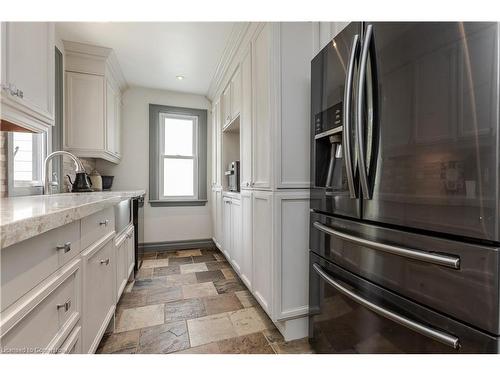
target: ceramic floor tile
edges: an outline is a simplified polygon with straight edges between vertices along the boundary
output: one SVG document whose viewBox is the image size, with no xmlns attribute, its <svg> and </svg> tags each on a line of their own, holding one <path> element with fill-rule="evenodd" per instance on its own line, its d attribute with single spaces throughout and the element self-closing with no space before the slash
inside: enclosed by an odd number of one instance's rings
<svg viewBox="0 0 500 375">
<path fill-rule="evenodd" d="M 219 250 L 210 248 L 203 248 L 205 249 L 201 249 L 202 256 L 203 255 L 214 255 L 220 253 Z"/>
<path fill-rule="evenodd" d="M 153 272 L 153 268 L 143 268 L 141 267 L 138 271 L 135 277 L 136 280 L 146 279 L 150 279 L 152 276 Z"/>
<path fill-rule="evenodd" d="M 243 306 L 243 307 L 247 308 L 249 307 L 256 306 L 258 303 L 252 295 L 248 290 L 244 290 L 240 291 L 236 291 L 235 294 L 240 301 Z"/>
<path fill-rule="evenodd" d="M 228 315 L 226 313 L 222 314 L 212 315 L 196 319 L 188 320 L 187 322 L 191 346 L 197 346 L 237 336 L 237 333 Z"/>
<path fill-rule="evenodd" d="M 217 261 L 215 262 L 210 262 L 206 263 L 207 269 L 210 270 L 218 270 L 231 268 L 230 264 L 226 261 Z"/>
<path fill-rule="evenodd" d="M 221 269 L 220 271 L 222 272 L 226 280 L 227 279 L 234 279 L 236 278 L 236 274 L 233 270 L 229 269 Z"/>
<path fill-rule="evenodd" d="M 264 336 L 260 333 L 254 333 L 249 335 L 241 336 L 224 340 L 218 342 L 219 349 L 222 354 L 275 354 L 272 348 Z"/>
<path fill-rule="evenodd" d="M 270 344 L 284 342 L 284 338 L 277 328 L 272 328 L 274 329 L 267 329 L 262 332 L 265 337 Z"/>
<path fill-rule="evenodd" d="M 220 313 L 238 310 L 244 308 L 235 294 L 223 294 L 219 295 L 210 297 L 205 297 L 203 300 L 207 314 L 208 315 L 218 314 Z"/>
<path fill-rule="evenodd" d="M 257 332 L 265 330 L 266 326 L 262 320 L 254 307 L 231 312 L 228 313 L 228 314 L 239 336 Z"/>
<path fill-rule="evenodd" d="M 210 296 L 218 295 L 217 291 L 212 282 L 205 282 L 207 283 L 202 283 L 187 285 L 182 286 L 182 291 L 184 299 L 203 297 Z"/>
<path fill-rule="evenodd" d="M 166 276 L 166 285 L 169 286 L 180 286 L 193 284 L 197 283 L 197 279 L 195 273 L 190 273 L 188 274 L 182 274 L 172 275 Z"/>
<path fill-rule="evenodd" d="M 161 267 L 165 267 L 169 265 L 169 259 L 151 259 L 147 260 L 144 260 L 141 268 L 145 268 L 143 269 L 150 268 Z"/>
<path fill-rule="evenodd" d="M 192 258 L 194 263 L 201 263 L 212 262 L 216 261 L 216 258 L 212 255 L 202 255 L 200 256 L 193 256 Z"/>
<path fill-rule="evenodd" d="M 214 284 L 216 289 L 219 294 L 228 293 L 233 293 L 237 291 L 247 290 L 246 289 L 246 288 L 242 283 L 235 279 L 233 279 L 225 280 L 227 279 L 223 280 L 215 281 Z"/>
<path fill-rule="evenodd" d="M 153 271 L 153 277 L 161 277 L 180 273 L 180 265 L 170 265 L 172 266 L 154 268 Z"/>
<path fill-rule="evenodd" d="M 190 348 L 190 349 L 185 350 L 174 353 L 175 354 L 220 354 L 219 346 L 217 343 L 213 342 L 213 343 L 206 344 Z"/>
<path fill-rule="evenodd" d="M 145 252 L 141 254 L 140 255 L 140 259 L 144 260 L 149 259 L 155 259 L 157 255 L 157 252 Z"/>
<path fill-rule="evenodd" d="M 175 287 L 168 287 L 161 289 L 157 289 L 150 292 L 147 296 L 147 304 L 156 304 L 176 301 L 183 299 L 182 289 L 179 285 Z"/>
<path fill-rule="evenodd" d="M 308 341 L 308 337 L 303 339 L 295 340 L 287 342 L 279 342 L 270 344 L 274 351 L 278 354 L 310 354 L 315 352 Z"/>
<path fill-rule="evenodd" d="M 143 306 L 147 304 L 147 290 L 141 290 L 137 291 L 126 292 L 122 294 L 118 303 L 118 306 L 123 309 Z"/>
<path fill-rule="evenodd" d="M 116 328 L 115 332 L 119 332 L 128 331 L 140 328 L 162 324 L 164 323 L 164 307 L 163 303 L 158 305 L 151 305 L 128 309 L 124 309 L 118 317 L 116 324 Z"/>
<path fill-rule="evenodd" d="M 206 315 L 205 307 L 202 299 L 194 298 L 195 299 L 182 300 L 174 302 L 166 303 L 164 307 L 165 315 L 165 322 L 170 322 L 188 319 L 192 319 L 202 317 Z"/>
<path fill-rule="evenodd" d="M 214 270 L 216 271 L 212 271 L 196 272 L 196 274 L 195 272 L 198 283 L 199 283 L 222 280 L 225 279 L 224 274 L 219 270 Z"/>
<path fill-rule="evenodd" d="M 171 258 L 176 256 L 176 251 L 160 251 L 162 252 L 157 252 L 156 259 L 164 259 Z"/>
<path fill-rule="evenodd" d="M 139 291 L 146 290 L 150 291 L 154 289 L 161 289 L 167 287 L 167 279 L 165 278 L 155 278 L 153 279 L 146 279 L 136 280 L 136 281 L 132 289 L 133 293 L 135 291 Z"/>
<path fill-rule="evenodd" d="M 174 257 L 168 258 L 170 266 L 171 265 L 177 264 L 181 265 L 185 264 L 189 264 L 193 263 L 192 258 L 191 256 L 187 257 Z"/>
<path fill-rule="evenodd" d="M 134 353 L 137 347 L 139 339 L 140 330 L 134 330 L 130 331 L 118 333 L 114 333 L 110 335 L 105 335 L 101 341 L 97 350 L 97 353 L 107 354 L 116 353 Z"/>
<path fill-rule="evenodd" d="M 186 349 L 190 347 L 188 333 L 186 323 L 183 321 L 179 321 L 143 329 L 141 329 L 138 350 L 137 348 L 137 353 L 152 353 L 156 354 L 165 353 L 169 353 Z"/>
<path fill-rule="evenodd" d="M 199 249 L 191 249 L 187 250 L 180 250 L 176 252 L 176 257 L 186 257 L 197 256 L 201 256 L 202 254 L 201 250 Z"/>
<path fill-rule="evenodd" d="M 208 271 L 207 266 L 203 263 L 197 263 L 195 264 L 184 264 L 180 266 L 180 270 L 181 274 L 191 273 L 195 272 L 199 272 Z"/>
<path fill-rule="evenodd" d="M 219 261 L 224 261 L 227 259 L 220 253 L 215 253 L 217 254 L 213 254 L 216 260 Z"/>
</svg>

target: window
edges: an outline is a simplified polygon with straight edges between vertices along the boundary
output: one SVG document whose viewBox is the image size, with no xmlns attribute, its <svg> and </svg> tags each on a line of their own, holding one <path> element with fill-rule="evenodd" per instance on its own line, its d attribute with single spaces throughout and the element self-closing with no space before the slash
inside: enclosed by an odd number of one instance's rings
<svg viewBox="0 0 500 375">
<path fill-rule="evenodd" d="M 160 113 L 160 140 L 159 187 L 161 194 L 161 199 L 197 199 L 197 171 L 198 167 L 197 148 L 197 130 L 198 124 L 197 117 L 189 116 Z"/>
<path fill-rule="evenodd" d="M 206 132 L 207 110 L 154 105 L 150 105 L 150 203 L 154 206 L 171 206 L 204 205 L 206 201 Z"/>
<path fill-rule="evenodd" d="M 43 161 L 46 154 L 46 140 L 47 138 L 45 134 L 40 134 L 17 132 L 8 133 L 8 190 L 10 196 L 26 195 L 41 194 L 43 185 L 42 178 Z"/>
</svg>

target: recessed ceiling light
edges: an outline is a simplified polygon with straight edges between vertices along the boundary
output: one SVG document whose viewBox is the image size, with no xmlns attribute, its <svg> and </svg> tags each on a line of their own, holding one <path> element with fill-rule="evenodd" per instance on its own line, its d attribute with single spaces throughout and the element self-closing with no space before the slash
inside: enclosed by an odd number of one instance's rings
<svg viewBox="0 0 500 375">
<path fill-rule="evenodd" d="M 179 80 L 183 80 L 185 77 L 182 75 L 178 75 L 175 77 Z"/>
</svg>

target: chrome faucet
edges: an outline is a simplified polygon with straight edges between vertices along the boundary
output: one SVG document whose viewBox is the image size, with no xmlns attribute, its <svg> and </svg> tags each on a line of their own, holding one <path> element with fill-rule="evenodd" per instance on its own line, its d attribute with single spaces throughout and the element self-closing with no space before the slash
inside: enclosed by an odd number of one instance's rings
<svg viewBox="0 0 500 375">
<path fill-rule="evenodd" d="M 45 158 L 44 163 L 44 172 L 43 176 L 44 186 L 43 191 L 45 195 L 52 194 L 51 188 L 59 185 L 56 179 L 49 181 L 49 170 L 48 172 L 50 162 L 53 158 L 60 155 L 61 156 L 65 155 L 69 157 L 74 161 L 75 165 L 75 172 L 78 173 L 85 172 L 82 162 L 76 156 L 69 152 L 65 151 L 56 151 L 51 153 Z"/>
</svg>

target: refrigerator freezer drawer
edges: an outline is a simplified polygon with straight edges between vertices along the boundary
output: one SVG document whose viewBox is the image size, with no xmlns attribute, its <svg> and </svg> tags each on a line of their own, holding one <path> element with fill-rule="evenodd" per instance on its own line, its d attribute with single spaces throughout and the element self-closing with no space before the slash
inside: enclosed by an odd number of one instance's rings
<svg viewBox="0 0 500 375">
<path fill-rule="evenodd" d="M 446 317 L 365 280 L 311 253 L 310 286 L 310 313 L 309 332 L 310 340 L 316 351 L 320 353 L 492 353 L 497 353 L 499 349 L 498 337 L 484 333 L 452 319 Z"/>
<path fill-rule="evenodd" d="M 410 299 L 496 335 L 500 334 L 500 310 L 499 271 L 500 257 L 498 248 L 465 243 L 395 230 L 312 213 L 311 217 L 310 238 L 311 251 L 359 276 Z"/>
</svg>

